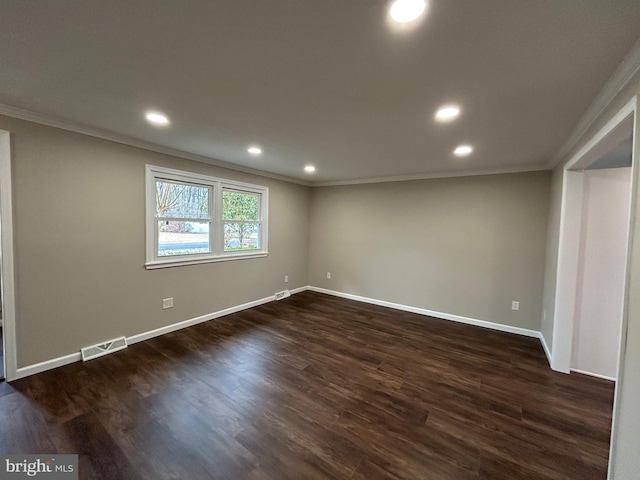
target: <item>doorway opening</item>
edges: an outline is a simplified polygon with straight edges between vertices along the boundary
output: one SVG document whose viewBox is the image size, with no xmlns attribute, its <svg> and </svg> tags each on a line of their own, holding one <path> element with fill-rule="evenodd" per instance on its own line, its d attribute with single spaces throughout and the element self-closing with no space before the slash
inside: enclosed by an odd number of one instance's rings
<svg viewBox="0 0 640 480">
<path fill-rule="evenodd" d="M 611 159 L 612 153 L 620 149 L 634 134 L 636 99 L 634 98 L 580 151 L 566 164 L 563 174 L 563 185 L 556 289 L 555 312 L 551 365 L 554 370 L 569 373 L 572 365 L 575 321 L 578 305 L 581 267 L 580 260 L 583 226 L 583 217 L 585 213 L 585 171 L 588 178 L 599 167 L 616 166 Z M 630 174 L 631 178 L 631 197 L 635 191 L 637 171 L 635 159 L 631 158 Z M 630 234 L 623 240 L 627 248 L 625 252 L 624 265 L 625 273 L 628 266 L 628 246 L 630 242 Z M 626 274 L 622 291 L 626 291 Z M 619 302 L 624 305 L 624 292 Z"/>
<path fill-rule="evenodd" d="M 638 137 L 637 112 L 637 97 L 633 97 L 565 166 L 563 173 L 562 194 L 551 365 L 554 370 L 566 373 L 576 370 L 614 380 L 622 370 L 625 351 L 627 325 L 628 289 L 632 235 L 632 207 L 636 200 L 638 169 L 634 149 Z M 619 400 L 620 382 L 616 381 L 615 386 L 611 439 L 615 435 Z M 587 237 L 590 230 L 597 230 L 610 227 L 616 231 L 604 235 Z M 605 352 L 597 337 L 604 332 L 607 338 L 606 343 L 614 351 Z M 599 274 L 616 279 L 605 286 L 606 292 L 601 291 L 603 283 Z M 597 302 L 605 295 L 608 310 Z M 612 259 L 616 266 L 612 269 L 605 262 Z M 612 219 L 612 208 L 616 208 L 617 219 Z M 609 317 L 603 321 L 602 314 Z M 586 332 L 588 338 L 581 337 Z"/>
<path fill-rule="evenodd" d="M 618 364 L 623 313 L 631 207 L 632 165 L 632 147 L 633 125 L 631 119 L 627 119 L 617 127 L 615 135 L 606 139 L 607 151 L 582 170 L 582 209 L 574 321 L 572 351 L 570 370 L 581 373 L 614 381 L 618 379 Z M 620 136 L 624 138 L 615 144 Z"/>
</svg>

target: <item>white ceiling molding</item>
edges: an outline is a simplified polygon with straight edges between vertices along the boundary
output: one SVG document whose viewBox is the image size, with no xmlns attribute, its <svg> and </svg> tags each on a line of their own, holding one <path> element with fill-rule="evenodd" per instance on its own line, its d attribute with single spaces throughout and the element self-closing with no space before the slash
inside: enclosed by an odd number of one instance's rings
<svg viewBox="0 0 640 480">
<path fill-rule="evenodd" d="M 427 174 L 418 174 L 371 178 L 313 183 L 313 187 L 335 186 L 380 183 L 408 181 L 418 180 L 461 177 L 485 175 L 532 172 L 537 171 L 546 171 L 550 169 L 545 165 L 533 165 L 510 168 L 500 168 L 480 170 L 468 170 L 457 172 L 443 172 Z"/>
<path fill-rule="evenodd" d="M 233 170 L 311 187 L 350 185 L 406 181 L 428 179 L 526 172 L 548 170 L 547 166 L 536 165 L 512 168 L 500 168 L 485 170 L 476 170 L 457 172 L 443 172 L 370 178 L 325 182 L 314 182 L 304 181 L 256 169 L 249 168 L 211 158 L 189 153 L 126 136 L 80 124 L 24 109 L 0 103 L 0 115 L 11 117 L 94 137 L 154 152 L 173 156 Z"/>
<path fill-rule="evenodd" d="M 640 69 L 640 39 L 634 46 L 598 94 L 567 139 L 558 153 L 549 164 L 549 169 L 553 169 L 566 157 L 615 98 L 629 82 Z"/>
<path fill-rule="evenodd" d="M 0 103 L 0 115 L 11 117 L 61 129 L 146 150 L 207 164 L 236 171 L 307 186 L 311 186 L 310 182 L 300 180 L 256 169 L 249 168 L 207 157 L 190 153 L 107 131 L 24 109 Z"/>
</svg>

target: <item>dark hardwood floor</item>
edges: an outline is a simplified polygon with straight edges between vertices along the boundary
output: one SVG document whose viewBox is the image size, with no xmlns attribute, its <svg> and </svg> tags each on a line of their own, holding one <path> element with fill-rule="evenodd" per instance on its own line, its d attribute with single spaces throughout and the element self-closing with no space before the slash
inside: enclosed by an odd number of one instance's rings
<svg viewBox="0 0 640 480">
<path fill-rule="evenodd" d="M 309 292 L 304 293 L 144 342 L 98 360 L 74 364 L 0 386 L 0 451 L 4 453 L 80 453 L 80 478 L 87 479 L 368 479 L 606 479 L 613 392 L 613 383 L 579 375 L 564 375 L 550 371 L 538 340 L 391 310 Z"/>
</svg>

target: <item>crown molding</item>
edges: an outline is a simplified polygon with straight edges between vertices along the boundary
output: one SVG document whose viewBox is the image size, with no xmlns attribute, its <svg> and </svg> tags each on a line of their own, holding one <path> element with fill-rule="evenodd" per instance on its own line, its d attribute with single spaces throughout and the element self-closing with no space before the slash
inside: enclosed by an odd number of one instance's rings
<svg viewBox="0 0 640 480">
<path fill-rule="evenodd" d="M 311 186 L 311 182 L 301 180 L 256 169 L 245 167 L 208 157 L 179 150 L 101 129 L 51 116 L 35 112 L 29 110 L 0 103 L 0 115 L 11 117 L 65 130 L 142 149 L 211 165 L 236 171 L 307 186 Z"/>
<path fill-rule="evenodd" d="M 640 70 L 640 40 L 638 40 L 595 98 L 585 113 L 581 118 L 574 129 L 556 155 L 549 163 L 548 168 L 553 169 L 563 160 L 578 143 L 591 127 L 615 98 L 630 81 Z"/>
<path fill-rule="evenodd" d="M 509 168 L 501 168 L 478 170 L 459 171 L 453 172 L 449 171 L 430 173 L 405 175 L 367 178 L 361 179 L 330 181 L 328 182 L 315 182 L 310 186 L 314 187 L 337 186 L 380 183 L 432 179 L 488 175 L 532 172 L 549 170 L 547 164 L 541 165 L 533 165 Z"/>
<path fill-rule="evenodd" d="M 323 182 L 309 182 L 252 168 L 244 167 L 212 158 L 179 150 L 101 129 L 24 109 L 0 103 L 0 115 L 11 117 L 61 129 L 146 150 L 208 164 L 237 171 L 311 187 L 347 185 L 406 181 L 427 179 L 513 173 L 547 170 L 547 165 L 534 165 L 521 167 L 502 169 L 479 170 L 459 172 L 441 172 L 404 175 Z"/>
</svg>

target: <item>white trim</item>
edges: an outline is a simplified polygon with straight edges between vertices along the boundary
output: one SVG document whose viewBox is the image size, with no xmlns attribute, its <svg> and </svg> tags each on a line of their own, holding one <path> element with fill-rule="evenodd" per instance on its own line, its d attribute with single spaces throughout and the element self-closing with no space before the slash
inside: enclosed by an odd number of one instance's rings
<svg viewBox="0 0 640 480">
<path fill-rule="evenodd" d="M 572 169 L 579 161 L 583 157 L 621 124 L 624 120 L 635 112 L 638 102 L 637 96 L 634 96 L 583 146 L 580 150 L 568 160 L 564 167 L 566 169 Z"/>
<path fill-rule="evenodd" d="M 127 342 L 129 345 L 143 341 L 195 325 L 224 316 L 261 305 L 275 300 L 275 295 L 250 302 L 211 313 L 173 324 L 169 325 L 128 337 Z"/>
<path fill-rule="evenodd" d="M 573 328 L 577 287 L 576 281 L 579 267 L 579 252 L 578 248 L 582 221 L 582 205 L 583 173 L 565 169 L 563 173 L 558 251 L 558 258 L 556 270 L 556 282 L 553 325 L 553 342 L 551 368 L 562 373 L 569 373 L 571 364 L 573 340 Z"/>
<path fill-rule="evenodd" d="M 309 285 L 308 290 L 348 299 L 409 312 L 419 314 L 476 326 L 529 337 L 540 338 L 540 332 L 535 330 L 526 329 L 462 316 L 429 310 L 366 297 L 335 291 Z"/>
<path fill-rule="evenodd" d="M 81 353 L 78 352 L 38 363 L 17 369 L 15 378 L 12 380 L 15 380 L 39 373 L 63 366 L 73 363 L 81 361 Z"/>
<path fill-rule="evenodd" d="M 394 182 L 446 178 L 502 174 L 517 173 L 521 173 L 550 170 L 545 163 L 544 165 L 533 165 L 509 168 L 502 168 L 479 170 L 468 170 L 456 172 L 447 172 L 425 173 L 404 175 L 381 177 L 364 178 L 360 179 L 331 181 L 325 182 L 316 182 L 311 185 L 313 187 L 338 186 L 364 184 Z"/>
<path fill-rule="evenodd" d="M 5 378 L 10 381 L 16 378 L 17 370 L 17 361 L 15 319 L 16 314 L 15 295 L 14 250 L 13 223 L 12 190 L 12 177 L 10 133 L 0 129 L 0 203 L 1 262 L 2 277 L 1 281 L 3 310 L 3 329 L 5 372 Z"/>
<path fill-rule="evenodd" d="M 311 186 L 310 182 L 282 175 L 272 173 L 219 160 L 209 157 L 167 147 L 150 142 L 71 121 L 0 103 L 0 115 L 16 118 L 89 136 L 158 153 L 195 161 L 227 169 L 288 182 L 307 186 Z"/>
<path fill-rule="evenodd" d="M 573 334 L 578 272 L 578 248 L 581 228 L 583 177 L 582 172 L 571 168 L 583 168 L 587 166 L 582 164 L 582 159 L 588 156 L 592 150 L 621 124 L 634 114 L 638 105 L 638 97 L 633 97 L 564 165 L 558 248 L 558 260 L 556 272 L 556 282 L 553 333 L 553 342 L 551 368 L 556 371 L 570 373 L 573 342 Z M 637 159 L 633 158 L 632 164 L 633 192 L 635 188 L 635 172 Z M 627 270 L 629 265 L 627 260 Z"/>
<path fill-rule="evenodd" d="M 551 367 L 552 360 L 552 356 L 551 351 L 548 346 L 546 342 L 546 340 L 542 332 L 539 332 L 539 338 L 541 343 L 548 362 Z"/>
<path fill-rule="evenodd" d="M 575 373 L 577 373 L 602 379 L 614 382 L 617 380 L 615 378 L 590 372 L 572 368 L 571 367 L 570 372 Z"/>
<path fill-rule="evenodd" d="M 162 335 L 214 319 L 267 303 L 275 301 L 275 295 L 271 296 L 197 317 L 131 336 L 126 338 L 127 344 L 130 345 Z M 81 352 L 77 352 L 17 369 L 16 375 L 10 380 L 14 380 L 80 361 L 82 360 Z M 290 290 L 291 295 L 307 290 L 308 286 L 304 286 Z"/>
<path fill-rule="evenodd" d="M 307 291 L 311 288 L 308 285 L 306 286 L 304 286 L 289 290 L 290 294 L 293 295 L 306 291 Z M 275 299 L 275 294 L 274 297 Z"/>
<path fill-rule="evenodd" d="M 565 142 L 555 157 L 549 163 L 548 168 L 552 169 L 559 165 L 562 160 L 577 144 L 599 117 L 640 69 L 640 39 L 633 47 L 619 66 L 600 91 Z"/>
<path fill-rule="evenodd" d="M 229 261 L 256 258 L 263 258 L 268 256 L 269 251 L 261 251 L 259 252 L 246 252 L 238 255 L 226 254 L 216 257 L 192 258 L 177 257 L 167 257 L 167 260 L 155 260 L 144 263 L 146 270 L 192 265 Z"/>
</svg>

